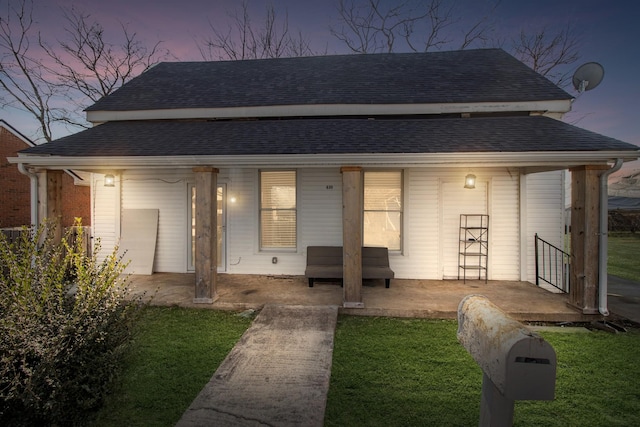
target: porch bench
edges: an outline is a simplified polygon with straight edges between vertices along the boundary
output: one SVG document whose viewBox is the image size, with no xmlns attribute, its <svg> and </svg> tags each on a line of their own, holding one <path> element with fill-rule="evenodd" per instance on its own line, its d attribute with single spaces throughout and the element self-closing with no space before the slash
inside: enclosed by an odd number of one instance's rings
<svg viewBox="0 0 640 427">
<path fill-rule="evenodd" d="M 313 287 L 314 279 L 343 279 L 343 248 L 340 246 L 307 246 L 307 263 L 304 276 L 308 278 L 309 287 Z M 390 288 L 390 279 L 394 277 L 394 273 L 390 268 L 389 263 L 388 248 L 376 247 L 362 247 L 362 279 L 384 279 L 386 288 Z"/>
</svg>

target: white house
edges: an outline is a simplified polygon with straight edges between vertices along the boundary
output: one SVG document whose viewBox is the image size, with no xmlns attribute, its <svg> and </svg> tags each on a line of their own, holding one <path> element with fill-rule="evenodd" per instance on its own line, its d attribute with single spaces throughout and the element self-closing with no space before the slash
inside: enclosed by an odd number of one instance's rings
<svg viewBox="0 0 640 427">
<path fill-rule="evenodd" d="M 428 53 L 355 55 L 219 62 L 160 63 L 87 109 L 87 118 L 95 127 L 22 152 L 13 160 L 33 171 L 71 169 L 92 172 L 92 228 L 106 251 L 121 239 L 132 247 L 132 257 L 156 272 L 196 272 L 195 301 L 208 302 L 216 298 L 216 273 L 303 275 L 307 245 L 345 246 L 345 257 L 358 256 L 361 245 L 389 247 L 391 267 L 398 278 L 449 279 L 459 277 L 460 214 L 488 214 L 489 220 L 487 279 L 534 281 L 534 234 L 562 247 L 564 236 L 564 176 L 572 171 L 573 226 L 572 303 L 585 313 L 597 313 L 598 281 L 598 230 L 598 178 L 615 161 L 637 160 L 639 148 L 559 121 L 571 107 L 571 96 L 500 49 Z M 361 305 L 359 269 L 345 266 L 345 306 Z M 464 188 L 466 175 L 475 175 L 475 189 Z"/>
</svg>

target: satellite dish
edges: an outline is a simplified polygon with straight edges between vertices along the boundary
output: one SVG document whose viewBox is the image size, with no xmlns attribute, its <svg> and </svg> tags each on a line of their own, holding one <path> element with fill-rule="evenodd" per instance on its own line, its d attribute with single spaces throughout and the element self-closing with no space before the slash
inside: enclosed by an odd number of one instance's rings
<svg viewBox="0 0 640 427">
<path fill-rule="evenodd" d="M 573 76 L 572 80 L 574 88 L 580 93 L 593 89 L 599 85 L 604 76 L 604 68 L 598 63 L 594 62 L 590 62 L 582 65 L 577 69 Z"/>
</svg>

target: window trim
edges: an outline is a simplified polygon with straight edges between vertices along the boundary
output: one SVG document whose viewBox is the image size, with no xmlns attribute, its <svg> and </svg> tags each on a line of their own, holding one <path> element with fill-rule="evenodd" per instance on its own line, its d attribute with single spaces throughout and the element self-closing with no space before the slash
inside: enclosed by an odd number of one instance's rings
<svg viewBox="0 0 640 427">
<path fill-rule="evenodd" d="M 257 246 L 258 252 L 281 252 L 294 253 L 298 252 L 299 240 L 299 171 L 294 168 L 284 168 L 282 169 L 258 169 L 257 214 L 258 231 L 257 242 Z M 262 203 L 262 178 L 264 172 L 294 172 L 295 208 L 291 209 L 281 209 L 295 212 L 295 239 L 293 247 L 263 247 L 262 244 L 263 239 L 262 238 L 263 227 L 262 222 L 262 214 L 263 210 Z M 265 210 L 274 211 L 274 209 L 265 209 Z"/>
<path fill-rule="evenodd" d="M 404 253 L 405 243 L 405 214 L 406 208 L 405 173 L 405 169 L 368 169 L 362 171 L 362 243 L 364 247 L 365 234 L 364 223 L 364 217 L 366 212 L 399 212 L 400 216 L 400 224 L 399 228 L 400 236 L 399 249 L 389 249 L 389 254 L 400 254 Z M 399 184 L 401 201 L 401 209 L 397 211 L 375 210 L 366 210 L 364 198 L 365 197 L 366 185 L 365 174 L 374 172 L 372 173 L 381 172 L 396 172 L 400 173 L 400 186 Z"/>
</svg>

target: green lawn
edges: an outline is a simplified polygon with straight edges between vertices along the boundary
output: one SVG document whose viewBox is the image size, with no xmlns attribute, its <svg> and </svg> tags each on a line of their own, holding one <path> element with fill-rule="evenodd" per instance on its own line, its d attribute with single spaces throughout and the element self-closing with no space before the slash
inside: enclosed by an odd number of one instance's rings
<svg viewBox="0 0 640 427">
<path fill-rule="evenodd" d="M 353 317 L 341 316 L 337 328 L 331 382 L 325 420 L 326 426 L 465 426 L 478 424 L 482 372 L 456 339 L 456 323 L 452 321 Z M 141 320 L 132 350 L 127 360 L 121 380 L 92 425 L 97 426 L 173 426 L 250 324 L 251 320 L 226 312 L 173 308 L 148 307 Z M 515 426 L 619 426 L 640 425 L 640 368 L 638 352 L 640 348 L 640 330 L 632 329 L 629 333 L 614 335 L 599 331 L 586 334 L 542 333 L 554 347 L 558 357 L 556 400 L 549 402 L 516 402 Z M 609 274 L 640 281 L 640 235 L 625 234 L 609 236 Z"/>
<path fill-rule="evenodd" d="M 331 382 L 325 421 L 326 426 L 469 426 L 478 424 L 482 372 L 456 339 L 456 321 L 377 319 L 341 316 L 337 330 Z M 592 332 L 587 334 L 547 333 L 541 334 L 554 346 L 558 359 L 555 401 L 516 401 L 514 421 L 515 426 L 621 426 L 640 425 L 640 366 L 637 362 L 640 345 L 640 331 L 634 330 L 625 334 L 614 335 L 603 332 Z"/>
<path fill-rule="evenodd" d="M 640 281 L 640 258 L 638 255 L 640 252 L 640 234 L 624 233 L 612 233 L 608 239 L 609 244 L 608 253 L 608 273 L 620 277 L 630 280 Z"/>
<path fill-rule="evenodd" d="M 325 421 L 326 426 L 458 426 L 477 425 L 479 413 L 481 371 L 456 339 L 456 322 L 418 319 L 399 319 L 340 316 L 336 334 L 332 374 Z M 173 426 L 251 322 L 233 313 L 202 310 L 150 307 L 146 311 L 139 326 L 139 332 L 121 382 L 93 425 L 100 426 Z M 556 399 L 550 402 L 516 402 L 515 426 L 619 426 L 640 425 L 640 366 L 637 362 L 640 345 L 640 330 L 632 330 L 628 333 L 615 335 L 599 331 L 586 334 L 546 333 L 542 334 L 556 349 L 558 360 Z"/>
<path fill-rule="evenodd" d="M 212 376 L 216 369 L 252 321 L 232 313 L 211 310 L 147 307 L 141 319 L 131 353 L 127 360 L 121 380 L 92 425 L 99 426 L 174 426 L 185 410 Z"/>
</svg>

